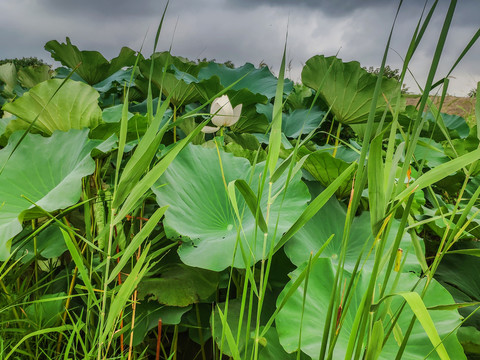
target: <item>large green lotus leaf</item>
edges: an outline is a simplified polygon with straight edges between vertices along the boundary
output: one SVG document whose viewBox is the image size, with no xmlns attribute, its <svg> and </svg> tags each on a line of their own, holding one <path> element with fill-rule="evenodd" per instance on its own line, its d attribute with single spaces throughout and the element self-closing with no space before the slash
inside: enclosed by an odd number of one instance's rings
<svg viewBox="0 0 480 360">
<path fill-rule="evenodd" d="M 2 108 L 18 117 L 9 124 L 10 131 L 27 128 L 40 113 L 34 127 L 35 129 L 45 134 L 50 135 L 56 130 L 67 131 L 71 129 L 79 129 L 87 127 L 93 128 L 101 121 L 102 113 L 97 101 L 99 94 L 92 88 L 84 83 L 68 80 L 55 95 L 49 103 L 49 100 L 63 82 L 59 79 L 52 79 L 40 83 L 31 89 L 21 97 L 13 102 L 6 105 Z"/>
<path fill-rule="evenodd" d="M 435 278 L 439 281 L 450 291 L 456 302 L 469 302 L 480 301 L 480 279 L 478 275 L 480 272 L 480 262 L 478 257 L 464 254 L 446 254 L 442 260 L 435 274 Z M 465 250 L 470 249 L 477 252 L 480 247 L 477 241 L 465 241 L 456 246 L 454 250 Z M 465 322 L 467 326 L 475 326 L 480 331 L 480 312 L 478 311 Z M 460 314 L 467 316 L 471 314 L 479 305 L 459 309 Z"/>
<path fill-rule="evenodd" d="M 292 360 L 297 359 L 297 353 L 287 353 L 280 343 L 277 331 L 275 327 L 270 327 L 263 338 L 260 342 L 258 359 L 261 360 Z M 312 359 L 302 352 L 301 351 L 299 359 L 303 360 Z M 260 331 L 262 331 L 264 327 L 260 327 Z"/>
<path fill-rule="evenodd" d="M 133 334 L 133 346 L 140 344 L 144 339 L 150 330 L 157 327 L 160 319 L 163 325 L 176 325 L 180 324 L 183 315 L 191 309 L 191 306 L 185 307 L 175 307 L 162 305 L 155 301 L 142 301 L 136 306 L 135 322 L 135 326 Z"/>
<path fill-rule="evenodd" d="M 154 63 L 152 77 L 152 83 L 159 89 L 160 89 L 165 96 L 171 96 L 170 100 L 176 107 L 184 105 L 200 100 L 201 96 L 197 90 L 195 82 L 184 81 L 187 79 L 178 79 L 175 74 L 169 71 L 164 72 L 164 65 L 154 57 Z M 143 76 L 148 79 L 150 75 L 151 64 L 152 60 L 144 60 L 139 63 L 139 68 Z"/>
<path fill-rule="evenodd" d="M 206 299 L 214 293 L 218 286 L 219 278 L 219 273 L 207 270 L 189 267 L 182 264 L 172 264 L 162 271 L 159 277 L 144 278 L 138 287 L 139 298 L 145 298 L 157 300 L 159 303 L 171 306 L 175 306 L 184 307 Z"/>
<path fill-rule="evenodd" d="M 453 139 L 464 138 L 468 136 L 470 131 L 470 128 L 466 121 L 461 116 L 443 113 L 439 113 L 446 127 L 450 137 Z M 438 125 L 434 115 L 430 111 L 426 115 L 426 121 L 425 126 L 422 131 L 422 133 L 424 132 L 429 135 L 424 136 L 431 136 L 435 140 L 440 142 L 446 140 L 445 136 Z"/>
<path fill-rule="evenodd" d="M 306 109 L 296 109 L 286 115 L 286 113 L 282 114 L 282 131 L 286 137 L 295 138 L 302 134 L 307 134 L 318 127 L 324 119 L 325 112 L 320 110 L 317 107 L 310 110 Z M 267 104 L 257 104 L 256 107 L 257 112 L 266 116 L 271 123 L 272 119 L 273 109 L 273 104 L 269 103 Z"/>
<path fill-rule="evenodd" d="M 4 82 L 6 86 L 9 91 L 13 91 L 13 89 L 17 83 L 17 73 L 15 65 L 12 63 L 7 63 L 0 65 L 0 82 Z"/>
<path fill-rule="evenodd" d="M 24 238 L 32 233 L 32 229 L 31 226 L 26 226 L 21 233 L 16 236 L 12 241 L 12 248 L 16 248 L 19 244 L 21 246 L 17 249 L 16 258 L 21 258 L 22 263 L 27 263 L 35 258 L 35 240 L 36 242 L 36 254 L 42 258 L 49 259 L 56 258 L 63 254 L 67 249 L 64 238 L 59 226 L 54 224 L 49 226 L 34 238 L 33 237 L 24 242 Z"/>
<path fill-rule="evenodd" d="M 21 222 L 27 217 L 43 216 L 41 212 L 34 214 L 29 211 L 33 206 L 26 198 L 34 202 L 47 212 L 65 208 L 74 204 L 79 200 L 81 193 L 81 178 L 94 172 L 95 164 L 89 153 L 101 142 L 88 139 L 88 129 L 65 132 L 56 131 L 48 138 L 33 134 L 28 134 L 7 162 L 8 157 L 21 136 L 22 132 L 13 133 L 6 147 L 0 151 L 0 168 L 4 167 L 0 177 L 0 260 L 4 260 L 9 256 L 11 238 L 22 230 Z"/>
<path fill-rule="evenodd" d="M 315 150 L 321 150 L 327 152 L 333 156 L 333 153 L 335 153 L 335 157 L 344 161 L 348 163 L 351 163 L 358 160 L 360 155 L 360 146 L 356 143 L 350 139 L 350 146 L 341 145 L 335 146 L 336 145 L 326 144 L 321 146 L 315 145 Z"/>
<path fill-rule="evenodd" d="M 253 64 L 249 63 L 237 68 L 232 69 L 224 65 L 211 62 L 205 67 L 201 68 L 198 74 L 198 79 L 208 79 L 214 76 L 218 77 L 222 86 L 227 87 L 240 79 L 242 79 L 231 88 L 235 90 L 247 89 L 254 94 L 258 94 L 270 99 L 275 96 L 278 79 L 273 75 L 267 67 L 256 69 Z M 284 93 L 289 94 L 293 88 L 293 82 L 289 80 L 285 80 L 284 85 Z"/>
<path fill-rule="evenodd" d="M 230 84 L 226 85 L 222 83 L 220 77 L 206 72 L 201 73 L 207 64 L 202 62 L 201 66 L 197 66 L 192 69 L 187 70 L 188 72 L 181 71 L 172 64 L 169 68 L 178 80 L 182 80 L 188 84 L 195 84 L 196 89 L 205 101 L 217 95 L 222 90 Z M 260 93 L 253 92 L 250 88 L 233 86 L 226 93 L 230 100 L 233 107 L 242 104 L 244 110 L 246 106 L 251 106 L 260 103 L 267 103 L 268 98 Z M 216 66 L 218 65 L 212 62 L 207 65 Z M 221 69 L 225 65 L 219 65 Z"/>
<path fill-rule="evenodd" d="M 234 124 L 231 128 L 234 133 L 260 133 L 264 134 L 268 129 L 269 123 L 267 119 L 263 114 L 259 114 L 256 110 L 255 105 L 251 104 L 242 107 L 242 114 L 238 122 Z"/>
<path fill-rule="evenodd" d="M 477 359 L 480 355 L 480 331 L 473 327 L 469 326 L 462 327 L 458 331 L 457 335 L 459 340 L 464 348 L 467 355 L 469 359 Z"/>
<path fill-rule="evenodd" d="M 205 148 L 200 146 L 188 145 L 176 158 L 152 188 L 157 197 L 159 206 L 170 205 L 164 220 L 165 231 L 170 238 L 183 238 L 178 251 L 182 261 L 188 265 L 216 271 L 220 271 L 231 265 L 241 268 L 246 266 L 239 246 L 234 257 L 237 234 L 236 218 L 227 195 L 220 165 L 219 157 L 215 148 Z M 301 180 L 299 172 L 291 179 L 286 194 L 282 188 L 286 181 L 287 171 L 273 184 L 272 194 L 280 193 L 270 208 L 270 224 L 266 246 L 269 250 L 272 241 L 278 242 L 281 236 L 294 222 L 304 209 L 310 197 L 307 187 Z M 235 157 L 231 154 L 220 151 L 222 165 L 226 183 L 239 179 L 249 180 L 253 172 L 251 188 L 257 190 L 261 172 L 264 171 L 264 163 L 257 164 L 253 169 L 247 159 Z M 240 234 L 240 241 L 251 266 L 262 258 L 263 240 L 263 232 L 255 226 L 255 219 L 247 207 L 244 212 Z M 266 214 L 268 197 L 268 186 L 265 186 L 261 199 L 260 209 Z M 243 198 L 237 193 L 237 201 L 241 213 L 245 205 Z M 278 215 L 279 219 L 277 230 L 274 239 L 274 230 Z"/>
<path fill-rule="evenodd" d="M 479 140 L 477 136 L 477 127 L 476 125 L 471 128 L 467 138 L 461 139 L 452 139 L 451 144 L 446 141 L 443 142 L 445 151 L 445 154 L 453 158 L 466 154 L 472 151 L 477 149 L 479 145 Z M 480 162 L 476 160 L 469 169 L 471 176 L 477 176 L 480 172 Z"/>
<path fill-rule="evenodd" d="M 420 137 L 414 151 L 415 156 L 417 161 L 425 160 L 427 166 L 431 168 L 437 166 L 446 162 L 450 160 L 445 154 L 444 150 L 442 145 L 429 138 L 424 138 Z"/>
<path fill-rule="evenodd" d="M 228 309 L 225 309 L 225 303 L 217 304 L 225 318 L 235 340 L 238 336 L 238 341 L 236 350 L 241 354 L 245 354 L 245 347 L 248 345 L 250 352 L 252 348 L 252 341 L 248 335 L 254 330 L 254 321 L 249 323 L 248 320 L 248 309 L 245 309 L 241 320 L 241 299 L 237 298 L 228 302 Z M 212 335 L 219 348 L 222 348 L 224 354 L 231 356 L 233 353 L 224 335 L 222 334 L 223 330 L 223 326 L 221 318 L 217 307 L 210 318 L 210 322 L 212 330 Z M 256 306 L 253 306 L 252 319 L 256 319 Z M 240 335 L 238 334 L 240 321 L 242 320 L 240 331 Z M 250 324 L 249 328 L 246 327 Z"/>
<path fill-rule="evenodd" d="M 124 67 L 133 65 L 135 61 L 136 57 L 135 51 L 126 47 L 122 48 L 118 56 L 109 61 L 101 54 L 96 51 L 81 51 L 73 44 L 67 36 L 66 44 L 53 40 L 46 43 L 45 49 L 51 53 L 52 58 L 60 62 L 71 69 L 73 69 L 80 64 L 76 72 L 81 78 L 91 85 L 96 84 L 104 80 L 117 71 Z"/>
<path fill-rule="evenodd" d="M 309 108 L 309 100 L 312 100 L 313 96 L 313 91 L 309 88 L 302 84 L 295 84 L 291 92 L 288 96 L 286 100 L 284 108 L 289 110 L 302 109 Z"/>
<path fill-rule="evenodd" d="M 299 266 L 308 260 L 312 252 L 316 253 L 331 235 L 335 236 L 322 253 L 321 257 L 329 258 L 336 264 L 342 249 L 342 241 L 346 218 L 346 208 L 333 196 L 289 241 L 285 246 L 285 252 L 294 265 Z M 373 242 L 369 212 L 365 211 L 361 215 L 355 217 L 351 226 L 350 235 L 346 252 L 345 269 L 352 271 L 363 248 L 362 261 L 366 260 L 364 267 L 372 268 L 374 260 L 374 252 L 370 253 Z M 410 271 L 418 271 L 419 267 L 409 235 L 406 232 L 399 246 L 404 250 L 403 254 L 408 254 L 404 269 Z M 399 228 L 399 221 L 394 220 L 387 242 L 387 250 L 393 241 Z M 316 183 L 311 183 L 310 187 L 313 198 L 321 192 L 321 187 Z"/>
<path fill-rule="evenodd" d="M 256 305 L 254 305 L 254 309 L 251 315 L 251 322 L 248 321 L 248 306 L 244 309 L 240 331 L 240 336 L 238 333 L 238 329 L 241 312 L 241 303 L 240 299 L 229 300 L 228 311 L 225 310 L 225 303 L 219 304 L 220 309 L 226 318 L 229 327 L 235 340 L 238 338 L 237 350 L 240 354 L 242 359 L 253 357 L 254 347 L 255 326 L 256 312 Z M 259 341 L 258 360 L 283 360 L 296 359 L 296 354 L 288 354 L 283 348 L 279 341 L 277 332 L 275 327 L 271 327 Z M 216 308 L 212 315 L 210 320 L 213 333 L 213 337 L 218 347 L 221 348 L 225 355 L 232 356 L 232 352 L 224 334 L 223 324 L 217 308 Z M 306 355 L 302 353 L 300 359 L 307 359 Z M 260 331 L 263 331 L 264 327 L 260 326 Z M 250 324 L 250 328 L 246 329 L 248 324 Z"/>
<path fill-rule="evenodd" d="M 123 96 L 123 87 L 126 83 L 128 86 L 132 73 L 133 69 L 129 69 L 125 70 L 121 69 L 102 81 L 92 87 L 101 93 L 107 92 L 112 89 L 119 92 Z"/>
<path fill-rule="evenodd" d="M 41 82 L 51 79 L 53 71 L 51 69 L 49 65 L 41 65 L 37 66 L 32 66 L 24 67 L 18 70 L 17 77 L 19 82 L 23 87 L 27 88 L 31 88 Z"/>
<path fill-rule="evenodd" d="M 325 187 L 329 186 L 336 178 L 338 178 L 343 171 L 350 166 L 350 164 L 338 157 L 333 157 L 327 149 L 323 149 L 315 151 L 311 151 L 305 147 L 302 147 L 298 149 L 297 158 L 299 159 L 307 155 L 309 155 L 303 164 L 303 168 L 306 170 Z M 335 193 L 338 198 L 344 198 L 350 194 L 353 180 L 355 172 L 352 173 L 340 186 Z"/>
<path fill-rule="evenodd" d="M 301 314 L 303 309 L 303 320 L 301 346 L 302 351 L 315 359 L 319 358 L 323 332 L 331 291 L 334 280 L 336 268 L 329 259 L 319 259 L 315 264 L 311 266 L 304 307 L 304 282 L 292 295 L 280 311 L 276 320 L 276 325 L 281 343 L 287 352 L 293 352 L 298 348 Z M 443 343 L 451 359 L 466 359 L 461 346 L 457 339 L 455 332 L 450 334 L 462 321 L 457 311 L 447 310 L 431 310 L 429 313 L 434 323 L 440 338 L 445 339 Z M 367 289 L 370 273 L 366 272 L 361 274 L 357 287 L 353 290 L 349 307 L 344 310 L 344 321 L 338 336 L 333 354 L 333 359 L 344 359 L 351 329 L 363 295 Z M 416 320 L 402 358 L 407 359 L 423 359 L 429 355 L 429 359 L 437 359 L 438 357 L 427 335 L 418 321 Z M 432 281 L 423 299 L 427 307 L 449 304 L 453 302 L 451 295 L 436 281 Z M 391 333 L 378 359 L 390 360 L 395 358 L 399 348 L 397 341 Z M 411 291 L 419 281 L 418 277 L 410 273 L 403 273 L 394 292 Z M 397 322 L 397 330 L 405 334 L 412 318 L 413 314 L 407 304 Z M 292 279 L 287 285 L 277 299 L 278 307 L 303 269 L 299 268 L 290 274 Z M 391 314 L 396 314 L 403 303 L 403 298 L 396 296 L 392 298 Z M 392 324 L 388 314 L 383 324 L 385 334 Z M 425 284 L 425 278 L 419 284 L 415 291 L 420 292 Z M 349 281 L 351 275 L 345 271 L 343 277 Z M 377 313 L 382 313 L 383 304 Z"/>
<path fill-rule="evenodd" d="M 366 122 L 369 114 L 377 80 L 377 76 L 368 72 L 360 66 L 358 62 L 354 61 L 345 63 L 334 56 L 330 57 L 316 55 L 308 60 L 302 71 L 302 82 L 307 86 L 319 92 L 320 97 L 328 105 L 338 121 L 344 124 L 353 124 Z M 386 103 L 382 94 L 383 93 L 394 109 L 397 96 L 401 90 L 401 84 L 394 79 L 390 79 L 384 78 L 382 82 L 382 90 L 377 100 L 376 115 L 381 117 L 386 107 Z"/>
<path fill-rule="evenodd" d="M 56 323 L 61 321 L 61 316 L 65 308 L 65 292 L 53 294 L 47 294 L 40 297 L 40 301 L 34 302 L 25 308 L 25 314 L 31 326 L 37 330 L 43 329 L 54 326 Z"/>
</svg>

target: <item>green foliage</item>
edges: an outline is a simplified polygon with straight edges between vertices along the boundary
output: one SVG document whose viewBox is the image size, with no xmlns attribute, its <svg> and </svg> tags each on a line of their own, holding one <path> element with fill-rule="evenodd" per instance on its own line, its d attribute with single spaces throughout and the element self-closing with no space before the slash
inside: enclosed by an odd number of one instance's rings
<svg viewBox="0 0 480 360">
<path fill-rule="evenodd" d="M 101 118 L 101 110 L 98 104 L 97 99 L 99 95 L 97 91 L 85 84 L 71 80 L 67 80 L 64 84 L 61 79 L 52 79 L 40 83 L 27 92 L 20 98 L 11 103 L 7 104 L 2 108 L 17 117 L 8 124 L 7 131 L 12 132 L 32 126 L 35 131 L 43 134 L 50 135 L 56 130 L 67 131 L 71 129 L 94 128 L 99 122 Z"/>
<path fill-rule="evenodd" d="M 206 60 L 193 61 L 156 50 L 147 60 L 126 47 L 111 62 L 98 52 L 80 50 L 67 39 L 66 44 L 50 40 L 45 48 L 65 66 L 52 73 L 47 65 L 22 66 L 6 63 L 0 66 L 0 95 L 5 113 L 0 125 L 0 219 L 0 351 L 2 358 L 63 359 L 194 359 L 323 359 L 464 358 L 478 354 L 478 259 L 480 177 L 478 169 L 479 129 L 457 116 L 439 113 L 428 99 L 453 14 L 453 0 L 441 32 L 419 109 L 404 108 L 400 87 L 412 57 L 427 28 L 437 3 L 427 9 L 415 32 L 401 71 L 385 66 L 391 34 L 380 69 L 363 70 L 357 62 L 344 63 L 336 57 L 314 56 L 304 66 L 301 85 L 284 78 L 287 65 L 285 45 L 278 78 L 265 66 L 221 64 Z M 203 131 L 214 115 L 221 96 L 242 112 L 233 126 L 220 126 L 214 135 Z"/>
<path fill-rule="evenodd" d="M 22 230 L 21 223 L 24 219 L 33 219 L 46 216 L 44 211 L 49 212 L 68 207 L 75 204 L 80 198 L 82 188 L 81 181 L 83 177 L 93 173 L 95 169 L 95 164 L 89 153 L 101 143 L 88 139 L 88 131 L 84 129 L 67 132 L 56 132 L 49 138 L 44 138 L 39 135 L 28 134 L 18 148 L 14 151 L 15 146 L 21 137 L 21 132 L 16 132 L 10 137 L 8 145 L 0 151 L 0 164 L 2 171 L 0 178 L 0 189 L 2 201 L 2 215 L 0 219 L 0 259 L 5 260 L 9 257 L 11 238 Z"/>
<path fill-rule="evenodd" d="M 106 59 L 98 51 L 81 51 L 73 44 L 67 36 L 66 43 L 60 43 L 56 40 L 48 41 L 44 48 L 51 53 L 52 58 L 60 62 L 65 66 L 71 69 L 76 69 L 77 74 L 86 82 L 91 85 L 99 83 L 125 66 L 131 66 L 135 63 L 136 56 L 134 51 L 126 47 L 122 48 L 118 56 L 110 61 Z"/>
<path fill-rule="evenodd" d="M 0 61 L 0 65 L 11 63 L 17 68 L 20 68 L 34 66 L 38 66 L 40 67 L 45 65 L 50 66 L 42 60 L 35 57 L 24 57 L 20 59 L 16 58 L 12 59 L 1 59 Z"/>
<path fill-rule="evenodd" d="M 351 62 L 345 63 L 333 56 L 329 57 L 321 56 L 317 55 L 308 60 L 302 72 L 302 83 L 318 92 L 320 97 L 331 110 L 336 119 L 343 124 L 354 124 L 366 122 L 370 111 L 372 101 L 376 101 L 375 115 L 378 122 L 384 111 L 388 110 L 387 106 L 394 108 L 397 101 L 402 101 L 399 97 L 400 87 L 398 83 L 395 79 L 385 79 L 382 83 L 382 93 L 375 100 L 373 97 L 377 80 L 376 76 L 369 73 L 365 70 L 361 68 L 358 62 Z M 389 105 L 386 104 L 385 97 L 388 101 Z"/>
</svg>

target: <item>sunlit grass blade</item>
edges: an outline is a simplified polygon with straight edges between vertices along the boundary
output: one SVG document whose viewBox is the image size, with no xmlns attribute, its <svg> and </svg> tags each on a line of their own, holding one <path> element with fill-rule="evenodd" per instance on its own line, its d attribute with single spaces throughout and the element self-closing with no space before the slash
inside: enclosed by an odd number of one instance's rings
<svg viewBox="0 0 480 360">
<path fill-rule="evenodd" d="M 387 295 L 380 300 L 374 307 L 378 306 L 381 302 L 390 297 L 397 296 L 403 297 L 408 304 L 410 308 L 415 315 L 416 319 L 419 321 L 430 340 L 432 344 L 436 350 L 441 360 L 446 360 L 450 359 L 446 349 L 436 329 L 433 321 L 422 299 L 418 293 L 414 292 L 398 292 L 400 293 L 391 294 Z"/>
<path fill-rule="evenodd" d="M 72 240 L 69 233 L 63 229 L 60 229 L 64 238 L 64 240 L 75 264 L 76 265 L 84 283 L 88 291 L 89 295 L 92 299 L 97 299 L 93 285 L 90 280 L 90 276 L 85 265 L 81 254 Z"/>
<path fill-rule="evenodd" d="M 118 224 L 126 215 L 130 213 L 140 199 L 145 193 L 157 180 L 165 171 L 181 150 L 190 142 L 192 138 L 196 136 L 206 124 L 209 121 L 207 120 L 202 123 L 186 137 L 177 143 L 142 179 L 134 186 L 117 215 L 112 221 L 113 225 Z"/>
<path fill-rule="evenodd" d="M 136 262 L 134 268 L 132 269 L 125 282 L 123 282 L 115 296 L 109 308 L 108 314 L 105 314 L 106 318 L 104 328 L 100 337 L 99 345 L 99 349 L 102 349 L 108 336 L 112 333 L 115 324 L 126 305 L 131 295 L 149 268 L 149 262 L 147 259 L 148 252 L 150 247 L 150 243 L 143 249 L 142 253 Z"/>
<path fill-rule="evenodd" d="M 368 161 L 368 189 L 369 193 L 370 215 L 372 230 L 373 234 L 377 234 L 385 214 L 386 207 L 386 203 L 384 185 L 384 169 L 382 155 L 382 148 L 383 132 L 381 134 L 375 137 L 371 144 Z"/>
<path fill-rule="evenodd" d="M 169 103 L 167 98 L 162 104 L 155 117 L 137 146 L 136 149 L 125 166 L 115 192 L 115 197 L 112 205 L 114 209 L 121 205 L 122 202 L 127 198 L 128 194 L 148 168 L 157 151 L 163 137 L 163 132 L 158 130 L 161 121 L 165 112 L 168 107 Z"/>
<path fill-rule="evenodd" d="M 7 353 L 3 359 L 3 360 L 7 360 L 16 352 L 18 348 L 30 338 L 46 334 L 53 333 L 61 333 L 72 330 L 74 326 L 70 325 L 63 325 L 61 326 L 55 327 L 42 329 L 35 331 L 32 332 L 27 335 L 24 336 L 11 350 L 8 354 Z M 19 357 L 15 357 L 16 360 Z"/>
<path fill-rule="evenodd" d="M 309 204 L 302 214 L 290 228 L 281 238 L 275 247 L 274 252 L 278 251 L 285 243 L 307 223 L 325 204 L 341 185 L 350 175 L 354 170 L 356 165 L 354 162 L 321 193 L 313 200 Z"/>
<path fill-rule="evenodd" d="M 259 202 L 255 194 L 246 181 L 242 179 L 238 179 L 234 181 L 236 187 L 240 192 L 245 200 L 246 203 L 252 214 L 256 219 L 260 228 L 264 233 L 268 233 L 268 228 L 260 208 L 259 206 Z"/>
<path fill-rule="evenodd" d="M 472 38 L 468 43 L 455 62 L 450 69 L 445 77 L 447 79 L 456 67 L 470 50 L 480 37 L 480 28 L 472 37 Z M 444 79 L 441 79 L 432 85 L 432 89 L 442 84 L 443 80 Z"/>
<path fill-rule="evenodd" d="M 267 166 L 271 177 L 274 173 L 279 156 L 281 143 L 282 128 L 282 118 L 283 98 L 284 78 L 285 69 L 286 49 L 287 44 L 285 40 L 285 44 L 278 79 L 273 109 L 271 131 L 269 139 L 269 151 L 267 159 Z"/>
<path fill-rule="evenodd" d="M 382 345 L 384 338 L 384 334 L 383 325 L 381 320 L 377 320 L 373 326 L 372 332 L 370 336 L 368 345 L 367 346 L 367 351 L 365 356 L 365 360 L 377 360 L 380 355 L 382 349 Z"/>
<path fill-rule="evenodd" d="M 446 174 L 452 174 L 480 158 L 480 148 L 471 152 L 449 161 L 449 162 L 440 165 L 428 171 L 422 175 L 405 189 L 396 196 L 394 200 L 402 200 L 411 193 L 422 189 L 431 185 L 444 178 Z"/>
<path fill-rule="evenodd" d="M 165 207 L 158 208 L 142 228 L 135 236 L 122 253 L 119 261 L 115 268 L 111 272 L 107 281 L 108 284 L 113 281 L 118 274 L 128 262 L 133 254 L 134 254 L 154 229 L 168 208 L 168 206 L 163 206 Z"/>
<path fill-rule="evenodd" d="M 233 358 L 235 360 L 241 360 L 240 351 L 239 353 L 238 347 L 234 338 L 231 330 L 226 318 L 220 308 L 217 306 L 218 313 L 222 323 L 222 334 L 224 334 L 226 339 Z"/>
</svg>

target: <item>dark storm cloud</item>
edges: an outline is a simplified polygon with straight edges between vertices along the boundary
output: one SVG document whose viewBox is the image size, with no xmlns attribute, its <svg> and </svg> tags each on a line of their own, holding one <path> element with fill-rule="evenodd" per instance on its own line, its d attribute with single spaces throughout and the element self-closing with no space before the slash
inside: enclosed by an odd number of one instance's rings
<svg viewBox="0 0 480 360">
<path fill-rule="evenodd" d="M 346 61 L 358 60 L 363 66 L 379 66 L 398 3 L 396 0 L 348 0 L 342 1 L 308 0 L 172 0 L 169 5 L 157 50 L 164 51 L 172 45 L 172 54 L 192 59 L 205 58 L 221 61 L 231 60 L 238 66 L 248 62 L 258 65 L 262 60 L 271 66 L 273 71 L 278 71 L 288 25 L 287 60 L 291 65 L 286 75 L 299 82 L 302 67 L 309 58 L 317 54 L 334 55 L 339 51 L 339 57 Z M 46 42 L 53 39 L 64 42 L 67 35 L 81 50 L 99 50 L 107 59 L 116 56 L 123 45 L 139 50 L 147 32 L 147 38 L 142 51 L 147 57 L 152 52 L 154 35 L 167 0 L 75 0 L 26 0 L 0 1 L 0 32 L 13 35 L 0 37 L 1 58 L 37 56 L 51 63 L 50 55 L 42 48 Z M 439 71 L 440 76 L 446 73 L 480 25 L 480 0 L 459 0 Z M 449 2 L 441 0 L 410 67 L 421 83 L 428 70 Z M 424 1 L 404 0 L 390 47 L 404 55 L 424 5 Z M 478 60 L 480 56 L 480 44 L 476 44 L 452 75 L 457 78 L 451 86 L 464 94 L 480 79 Z M 401 67 L 402 59 L 391 50 L 387 63 L 396 68 Z"/>
<path fill-rule="evenodd" d="M 153 12 L 158 12 L 158 10 L 162 9 L 162 2 L 155 0 L 135 0 L 137 1 L 123 0 L 110 1 L 104 0 L 43 0 L 43 5 L 49 9 L 54 14 L 74 17 L 80 15 L 89 15 L 97 17 L 111 18 L 116 17 L 124 17 L 149 14 Z"/>
<path fill-rule="evenodd" d="M 236 3 L 237 6 L 244 6 L 244 4 L 248 4 L 251 6 L 259 5 L 282 6 L 291 7 L 293 6 L 320 10 L 332 16 L 342 16 L 351 14 L 355 9 L 370 7 L 380 7 L 391 6 L 390 2 L 383 0 L 344 0 L 340 1 L 332 0 L 298 0 L 294 1 L 288 0 L 248 0 L 241 2 L 234 0 L 229 0 L 230 3 Z"/>
</svg>

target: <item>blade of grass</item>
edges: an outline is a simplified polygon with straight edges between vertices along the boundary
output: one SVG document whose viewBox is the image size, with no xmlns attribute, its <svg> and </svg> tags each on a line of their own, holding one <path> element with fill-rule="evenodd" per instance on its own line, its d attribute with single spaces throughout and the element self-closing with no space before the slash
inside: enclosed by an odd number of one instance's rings
<svg viewBox="0 0 480 360">
<path fill-rule="evenodd" d="M 296 233 L 319 211 L 336 191 L 340 186 L 350 175 L 355 168 L 356 164 L 357 163 L 353 163 L 338 177 L 321 193 L 311 202 L 300 216 L 281 238 L 275 247 L 273 252 L 276 252 Z"/>
<path fill-rule="evenodd" d="M 157 225 L 164 214 L 168 208 L 168 206 L 163 206 L 165 207 L 158 208 L 142 228 L 135 236 L 132 240 L 121 254 L 121 258 L 116 266 L 112 271 L 109 276 L 107 283 L 112 282 L 134 254 L 145 240 L 151 233 Z"/>
<path fill-rule="evenodd" d="M 273 109 L 271 132 L 269 139 L 269 151 L 267 157 L 267 165 L 271 178 L 274 173 L 279 156 L 281 143 L 282 125 L 282 112 L 283 96 L 284 78 L 285 66 L 286 52 L 287 40 L 285 40 L 284 49 L 278 79 Z M 288 31 L 286 36 L 288 38 Z"/>
</svg>

